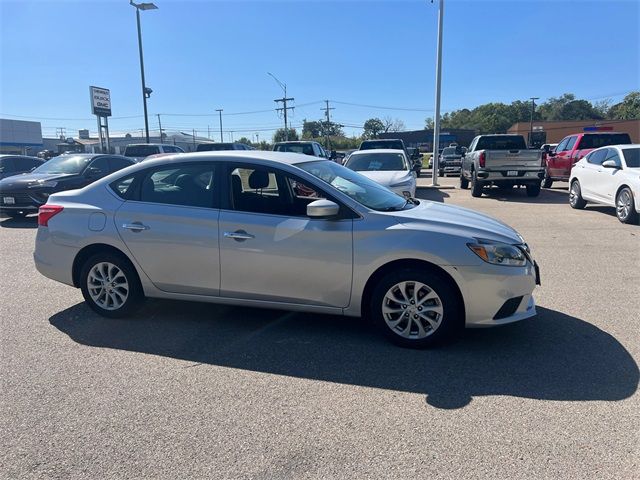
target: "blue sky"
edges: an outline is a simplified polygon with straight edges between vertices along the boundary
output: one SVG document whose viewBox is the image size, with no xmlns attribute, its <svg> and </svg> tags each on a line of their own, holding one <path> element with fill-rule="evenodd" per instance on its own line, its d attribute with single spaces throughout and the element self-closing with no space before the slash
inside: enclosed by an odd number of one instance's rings
<svg viewBox="0 0 640 480">
<path fill-rule="evenodd" d="M 271 72 L 288 84 L 288 94 L 296 99 L 292 123 L 299 126 L 303 119 L 320 119 L 325 98 L 332 101 L 332 118 L 347 125 L 361 125 L 367 118 L 389 116 L 403 120 L 408 129 L 423 128 L 425 117 L 433 116 L 437 17 L 437 2 L 421 1 L 194 1 L 154 0 L 160 9 L 141 13 L 147 83 L 154 91 L 149 103 L 151 129 L 157 129 L 157 113 L 162 114 L 163 129 L 191 131 L 206 135 L 208 125 L 219 137 L 216 108 L 224 108 L 223 124 L 226 141 L 233 129 L 236 141 L 240 136 L 269 138 L 282 121 L 272 109 L 282 90 L 266 72 Z M 546 98 L 568 92 L 590 100 L 609 98 L 615 101 L 640 86 L 640 2 L 636 0 L 564 1 L 483 1 L 445 0 L 442 111 L 497 101 L 508 102 L 533 96 Z M 68 135 L 77 135 L 78 127 L 96 131 L 96 120 L 90 114 L 88 86 L 110 87 L 113 107 L 111 131 L 128 131 L 143 128 L 143 121 L 134 8 L 126 0 L 100 1 L 0 1 L 0 113 L 1 117 L 41 120 L 45 137 L 54 135 L 56 127 L 65 127 Z M 345 103 L 392 107 L 388 109 L 355 106 Z M 231 115 L 227 114 L 265 110 L 255 114 Z M 348 133 L 359 133 L 358 128 L 346 128 Z"/>
</svg>

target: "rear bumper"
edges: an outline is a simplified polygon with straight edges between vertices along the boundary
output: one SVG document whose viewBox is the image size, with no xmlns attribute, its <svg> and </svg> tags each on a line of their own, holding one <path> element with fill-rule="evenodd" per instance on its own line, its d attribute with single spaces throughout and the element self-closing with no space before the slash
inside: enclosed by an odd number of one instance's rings
<svg viewBox="0 0 640 480">
<path fill-rule="evenodd" d="M 78 252 L 78 248 L 58 244 L 53 241 L 47 227 L 43 227 L 39 226 L 36 238 L 34 257 L 34 262 L 37 270 L 46 277 L 68 285 L 73 286 L 72 269 L 74 260 Z"/>
<path fill-rule="evenodd" d="M 504 183 L 538 183 L 543 179 L 545 171 L 543 167 L 535 169 L 514 169 L 494 170 L 482 169 L 477 171 L 477 178 L 483 182 Z M 510 172 L 517 172 L 517 175 L 509 175 Z"/>
</svg>

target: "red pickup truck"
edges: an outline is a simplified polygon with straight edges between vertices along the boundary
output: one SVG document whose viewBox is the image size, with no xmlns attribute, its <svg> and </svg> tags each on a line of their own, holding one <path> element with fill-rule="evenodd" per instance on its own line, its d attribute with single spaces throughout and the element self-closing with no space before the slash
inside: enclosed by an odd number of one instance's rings
<svg viewBox="0 0 640 480">
<path fill-rule="evenodd" d="M 628 144 L 632 143 L 629 134 L 625 133 L 607 132 L 595 132 L 593 133 L 584 133 L 574 134 L 566 137 L 559 143 L 555 149 L 547 154 L 544 159 L 545 167 L 545 174 L 542 183 L 542 187 L 546 188 L 550 188 L 554 181 L 569 181 L 571 169 L 575 163 L 585 156 L 594 149 L 599 147 L 611 145 Z"/>
</svg>

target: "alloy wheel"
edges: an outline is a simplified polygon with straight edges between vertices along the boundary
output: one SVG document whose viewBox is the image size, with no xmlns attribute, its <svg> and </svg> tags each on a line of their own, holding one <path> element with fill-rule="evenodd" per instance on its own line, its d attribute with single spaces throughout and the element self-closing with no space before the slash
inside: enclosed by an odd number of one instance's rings
<svg viewBox="0 0 640 480">
<path fill-rule="evenodd" d="M 106 262 L 101 262 L 94 265 L 89 272 L 87 279 L 87 287 L 89 294 L 96 305 L 106 310 L 116 310 L 122 307 L 126 301 L 129 295 L 129 284 L 123 271 L 117 266 L 112 263 Z"/>
<path fill-rule="evenodd" d="M 624 189 L 618 196 L 616 204 L 616 207 L 618 218 L 625 220 L 629 215 L 631 211 L 632 206 L 631 201 L 631 196 L 628 190 Z"/>
<path fill-rule="evenodd" d="M 385 323 L 393 332 L 402 337 L 410 339 L 421 339 L 432 335 L 442 324 L 444 310 L 441 299 L 435 291 L 427 285 L 416 281 L 403 281 L 392 286 L 383 297 L 382 312 Z"/>
<path fill-rule="evenodd" d="M 569 194 L 569 201 L 571 206 L 575 206 L 580 195 L 579 188 L 577 182 L 574 182 L 571 186 Z"/>
</svg>

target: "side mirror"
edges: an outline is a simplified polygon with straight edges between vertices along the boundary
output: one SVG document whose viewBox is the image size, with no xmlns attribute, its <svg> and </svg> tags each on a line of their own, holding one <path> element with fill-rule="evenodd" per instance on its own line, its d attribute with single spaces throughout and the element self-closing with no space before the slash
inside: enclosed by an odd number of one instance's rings
<svg viewBox="0 0 640 480">
<path fill-rule="evenodd" d="M 329 200 L 325 199 L 320 199 L 307 204 L 307 216 L 311 218 L 327 218 L 336 216 L 339 212 L 340 208 L 338 204 Z"/>
<path fill-rule="evenodd" d="M 613 160 L 607 160 L 603 162 L 602 165 L 605 168 L 609 168 L 618 169 L 620 168 L 617 163 Z"/>
<path fill-rule="evenodd" d="M 549 157 L 555 157 L 556 155 L 555 151 L 549 151 L 548 154 Z"/>
</svg>

